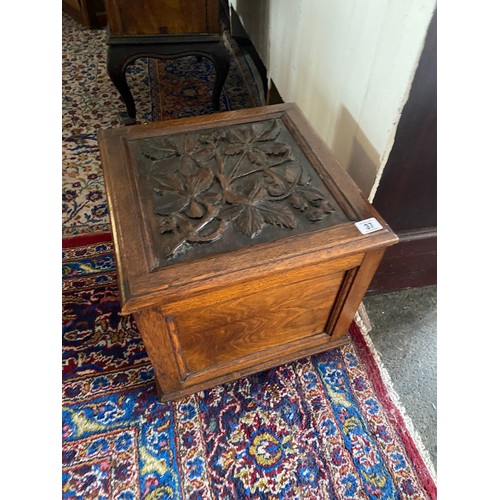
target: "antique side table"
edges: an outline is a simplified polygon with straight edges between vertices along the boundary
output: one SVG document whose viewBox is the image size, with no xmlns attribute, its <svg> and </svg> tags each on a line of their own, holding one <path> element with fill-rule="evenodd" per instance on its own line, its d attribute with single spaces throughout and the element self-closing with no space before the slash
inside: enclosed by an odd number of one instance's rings
<svg viewBox="0 0 500 500">
<path fill-rule="evenodd" d="M 333 348 L 348 341 L 347 330 L 386 248 L 398 239 L 363 195 L 293 103 L 99 131 L 99 138 L 117 261 L 122 313 L 133 313 L 154 369 L 160 399 L 166 401 L 308 355 Z"/>
<path fill-rule="evenodd" d="M 110 77 L 125 103 L 128 112 L 124 124 L 133 124 L 136 120 L 136 109 L 134 99 L 126 79 L 126 67 L 139 57 L 163 58 L 193 55 L 209 58 L 215 66 L 216 76 L 212 91 L 212 106 L 215 111 L 219 110 L 221 93 L 229 68 L 229 56 L 222 42 L 220 33 L 219 0 L 148 0 L 147 6 L 134 0 L 105 0 L 108 23 L 108 45 L 107 68 Z"/>
</svg>

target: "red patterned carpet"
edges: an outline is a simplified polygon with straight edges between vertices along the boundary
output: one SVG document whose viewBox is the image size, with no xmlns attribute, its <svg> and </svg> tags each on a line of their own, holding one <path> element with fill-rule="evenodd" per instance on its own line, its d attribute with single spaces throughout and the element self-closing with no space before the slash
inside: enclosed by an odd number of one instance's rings
<svg viewBox="0 0 500 500">
<path fill-rule="evenodd" d="M 352 343 L 348 346 L 279 367 L 166 404 L 159 403 L 156 396 L 152 370 L 133 319 L 120 314 L 113 249 L 109 234 L 74 237 L 64 241 L 63 348 L 63 498 L 214 498 L 262 499 L 275 498 L 339 499 L 348 498 L 436 498 L 435 485 L 399 411 L 391 399 L 364 336 L 354 323 L 351 328 Z"/>
</svg>

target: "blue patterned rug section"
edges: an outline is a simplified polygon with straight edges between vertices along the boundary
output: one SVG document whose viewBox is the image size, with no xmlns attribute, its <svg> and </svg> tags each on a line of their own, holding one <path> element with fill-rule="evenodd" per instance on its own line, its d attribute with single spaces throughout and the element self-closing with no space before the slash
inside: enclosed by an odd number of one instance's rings
<svg viewBox="0 0 500 500">
<path fill-rule="evenodd" d="M 64 241 L 63 270 L 63 498 L 68 499 L 244 499 L 420 499 L 435 498 L 435 487 L 395 410 L 389 403 L 359 330 L 352 330 L 353 342 L 345 347 L 278 367 L 165 404 L 158 402 L 152 369 L 133 319 L 120 313 L 113 249 L 109 234 L 75 237 Z"/>
</svg>

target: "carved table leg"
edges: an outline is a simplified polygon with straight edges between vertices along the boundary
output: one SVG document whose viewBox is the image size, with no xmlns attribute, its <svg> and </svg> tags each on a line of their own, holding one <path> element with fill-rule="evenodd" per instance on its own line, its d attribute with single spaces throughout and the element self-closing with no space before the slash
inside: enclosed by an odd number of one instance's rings
<svg viewBox="0 0 500 500">
<path fill-rule="evenodd" d="M 136 109 L 134 99 L 127 82 L 126 77 L 126 68 L 131 61 L 126 49 L 126 47 L 118 46 L 108 45 L 108 51 L 107 68 L 108 74 L 123 100 L 126 106 L 128 116 L 125 120 L 125 125 L 134 124 L 136 121 Z"/>
<path fill-rule="evenodd" d="M 132 124 L 136 122 L 136 109 L 134 100 L 126 79 L 126 68 L 131 62 L 140 57 L 165 58 L 174 58 L 194 54 L 198 58 L 207 57 L 213 62 L 216 72 L 216 78 L 213 86 L 212 97 L 213 110 L 217 112 L 220 108 L 220 98 L 223 86 L 228 74 L 230 61 L 229 55 L 220 41 L 216 42 L 212 40 L 205 42 L 196 41 L 183 43 L 172 41 L 170 43 L 148 42 L 144 40 L 140 43 L 128 43 L 108 44 L 108 56 L 107 67 L 109 76 L 120 94 L 127 108 L 127 117 L 124 124 Z"/>
<path fill-rule="evenodd" d="M 229 71 L 230 59 L 227 51 L 221 43 L 218 43 L 214 48 L 212 52 L 214 65 L 216 70 L 216 79 L 213 86 L 212 97 L 212 104 L 214 112 L 220 110 L 220 98 L 223 86 Z"/>
</svg>

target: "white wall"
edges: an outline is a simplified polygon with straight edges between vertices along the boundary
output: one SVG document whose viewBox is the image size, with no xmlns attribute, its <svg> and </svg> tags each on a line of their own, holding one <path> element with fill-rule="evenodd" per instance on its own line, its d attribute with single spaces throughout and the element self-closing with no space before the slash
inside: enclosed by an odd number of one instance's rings
<svg viewBox="0 0 500 500">
<path fill-rule="evenodd" d="M 407 97 L 432 15 L 437 0 L 230 0 L 267 68 L 269 76 L 275 83 L 284 100 L 296 102 L 319 134 L 333 150 L 341 164 L 367 194 L 374 195 L 376 184 L 391 148 L 400 114 Z"/>
</svg>

